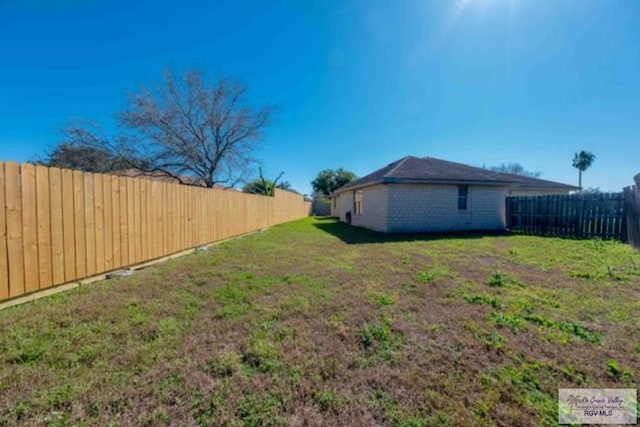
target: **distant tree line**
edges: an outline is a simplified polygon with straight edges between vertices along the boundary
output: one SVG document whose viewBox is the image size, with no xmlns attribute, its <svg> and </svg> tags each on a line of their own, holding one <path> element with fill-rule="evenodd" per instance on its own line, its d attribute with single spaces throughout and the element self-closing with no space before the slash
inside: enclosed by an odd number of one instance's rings
<svg viewBox="0 0 640 427">
<path fill-rule="evenodd" d="M 507 173 L 536 178 L 541 176 L 543 174 L 539 171 L 531 171 L 526 169 L 519 163 L 503 163 L 499 165 L 487 167 L 488 166 L 483 165 L 482 168 L 496 172 L 503 173 Z"/>
</svg>

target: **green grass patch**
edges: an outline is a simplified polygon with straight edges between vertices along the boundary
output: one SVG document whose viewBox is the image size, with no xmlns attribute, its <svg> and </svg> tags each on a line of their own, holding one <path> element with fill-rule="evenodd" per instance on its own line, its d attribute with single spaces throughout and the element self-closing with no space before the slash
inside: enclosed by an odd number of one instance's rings
<svg viewBox="0 0 640 427">
<path fill-rule="evenodd" d="M 395 298 L 391 295 L 380 292 L 373 292 L 369 294 L 369 299 L 378 305 L 382 307 L 391 306 L 395 304 Z"/>
<path fill-rule="evenodd" d="M 498 308 L 502 307 L 502 304 L 498 298 L 494 296 L 484 293 L 463 293 L 462 298 L 466 301 L 473 304 L 483 305 L 487 305 L 493 308 Z"/>
<path fill-rule="evenodd" d="M 505 274 L 499 271 L 494 273 L 488 278 L 487 282 L 486 282 L 488 286 L 493 287 L 502 287 L 506 286 L 507 282 L 507 279 Z"/>
<path fill-rule="evenodd" d="M 495 331 L 491 331 L 490 333 L 483 333 L 479 332 L 475 334 L 476 339 L 478 339 L 481 343 L 485 344 L 487 348 L 494 350 L 498 352 L 502 352 L 506 345 L 506 338 L 499 333 Z"/>
<path fill-rule="evenodd" d="M 507 403 L 519 405 L 535 413 L 541 425 L 557 425 L 557 400 L 554 395 L 557 387 L 556 380 L 558 373 L 554 369 L 547 365 L 537 361 L 524 360 L 519 363 L 500 366 L 489 374 L 481 377 L 483 385 L 489 396 L 494 396 L 496 399 L 482 400 L 474 409 L 475 418 L 487 420 L 495 420 L 497 403 L 501 401 Z"/>
<path fill-rule="evenodd" d="M 397 357 L 397 352 L 401 349 L 404 342 L 404 336 L 401 331 L 393 329 L 394 322 L 392 318 L 384 316 L 381 322 L 373 323 L 365 323 L 359 333 L 359 337 L 363 347 L 367 354 L 372 354 L 377 356 L 386 361 L 395 361 Z"/>
</svg>

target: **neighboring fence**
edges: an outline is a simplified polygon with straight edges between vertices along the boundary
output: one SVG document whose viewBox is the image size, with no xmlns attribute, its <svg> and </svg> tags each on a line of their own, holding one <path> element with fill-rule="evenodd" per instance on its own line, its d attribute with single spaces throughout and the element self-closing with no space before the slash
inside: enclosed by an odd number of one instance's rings
<svg viewBox="0 0 640 427">
<path fill-rule="evenodd" d="M 579 238 L 594 237 L 627 241 L 626 210 L 625 200 L 622 193 L 607 193 L 605 194 L 583 194 L 515 197 L 506 197 L 506 223 L 508 230 L 530 234 L 543 235 L 570 236 Z"/>
<path fill-rule="evenodd" d="M 312 211 L 313 215 L 318 216 L 331 216 L 331 205 L 332 201 L 328 198 L 322 198 L 318 197 L 313 199 L 312 206 Z"/>
<path fill-rule="evenodd" d="M 627 206 L 627 218 L 628 238 L 629 244 L 638 249 L 640 249 L 640 173 L 634 177 L 636 185 L 624 188 L 623 192 Z"/>
<path fill-rule="evenodd" d="M 184 250 L 306 216 L 310 213 L 310 203 L 304 201 L 301 195 L 277 189 L 274 197 L 246 194 L 232 190 L 208 189 L 138 178 L 121 177 L 9 162 L 0 163 L 0 300 L 6 299 L 172 254 Z"/>
</svg>

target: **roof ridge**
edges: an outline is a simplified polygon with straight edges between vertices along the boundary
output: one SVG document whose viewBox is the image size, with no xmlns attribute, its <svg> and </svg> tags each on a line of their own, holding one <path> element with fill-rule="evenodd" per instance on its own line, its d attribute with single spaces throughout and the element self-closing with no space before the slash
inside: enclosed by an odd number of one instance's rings
<svg viewBox="0 0 640 427">
<path fill-rule="evenodd" d="M 403 164 L 410 158 L 414 157 L 412 156 L 408 155 L 404 157 L 397 161 L 397 164 L 388 172 L 383 176 L 386 177 L 393 173 L 394 172 Z"/>
</svg>

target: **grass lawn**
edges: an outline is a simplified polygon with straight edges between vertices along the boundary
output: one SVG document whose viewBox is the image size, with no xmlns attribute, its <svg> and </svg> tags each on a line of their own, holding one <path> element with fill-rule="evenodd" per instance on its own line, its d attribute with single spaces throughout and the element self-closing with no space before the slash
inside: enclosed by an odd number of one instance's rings
<svg viewBox="0 0 640 427">
<path fill-rule="evenodd" d="M 562 387 L 636 388 L 640 377 L 640 256 L 627 246 L 612 242 L 497 235 L 387 236 L 343 225 L 330 219 L 303 219 L 148 268 L 131 277 L 91 285 L 0 312 L 0 426 L 28 425 L 177 425 L 289 425 L 410 426 L 489 425 L 520 426 L 557 425 L 557 388 Z"/>
</svg>

